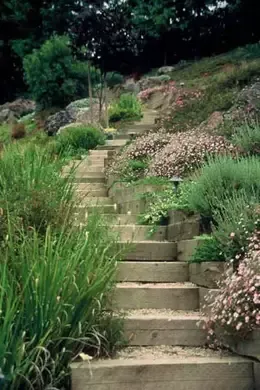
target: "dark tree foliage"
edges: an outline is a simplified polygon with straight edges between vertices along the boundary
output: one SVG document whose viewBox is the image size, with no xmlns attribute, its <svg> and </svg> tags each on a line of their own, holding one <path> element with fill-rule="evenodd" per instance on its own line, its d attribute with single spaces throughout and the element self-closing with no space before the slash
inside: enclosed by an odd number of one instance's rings
<svg viewBox="0 0 260 390">
<path fill-rule="evenodd" d="M 0 0 L 0 101 L 10 100 L 17 94 L 25 91 L 23 81 L 22 58 L 34 48 L 40 47 L 43 42 L 55 33 L 61 35 L 65 33 L 72 37 L 76 50 L 84 46 L 92 60 L 101 67 L 103 71 L 116 70 L 126 73 L 138 68 L 144 71 L 150 68 L 160 66 L 164 63 L 173 64 L 182 59 L 192 59 L 223 52 L 245 44 L 260 41 L 260 25 L 259 21 L 260 9 L 259 0 L 113 0 L 4 0 Z"/>
</svg>

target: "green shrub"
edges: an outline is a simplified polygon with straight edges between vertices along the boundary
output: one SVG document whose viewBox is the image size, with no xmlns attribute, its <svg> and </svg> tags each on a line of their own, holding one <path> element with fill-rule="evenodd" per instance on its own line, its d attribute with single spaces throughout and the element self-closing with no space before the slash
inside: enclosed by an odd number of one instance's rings
<svg viewBox="0 0 260 390">
<path fill-rule="evenodd" d="M 88 92 L 87 74 L 87 64 L 76 60 L 73 55 L 68 36 L 54 36 L 43 43 L 41 47 L 25 57 L 23 62 L 25 78 L 26 83 L 28 84 L 30 93 L 40 107 L 42 109 L 54 106 L 60 107 L 64 107 L 73 100 L 86 96 Z"/>
<path fill-rule="evenodd" d="M 260 155 L 260 127 L 258 123 L 245 123 L 245 124 L 236 129 L 232 138 L 233 143 L 237 146 L 244 152 L 248 154 L 254 155 Z"/>
<path fill-rule="evenodd" d="M 124 76 L 117 72 L 108 72 L 106 75 L 106 82 L 108 87 L 111 88 L 117 85 L 122 84 L 124 80 Z"/>
<path fill-rule="evenodd" d="M 5 237 L 8 223 L 8 213 L 12 222 L 18 229 L 22 227 L 26 229 L 34 228 L 43 235 L 49 225 L 55 229 L 60 227 L 66 218 L 68 226 L 72 220 L 73 197 L 74 193 L 72 184 L 70 178 L 61 177 L 61 169 L 65 161 L 61 160 L 54 160 L 51 154 L 46 149 L 32 145 L 18 146 L 17 144 L 6 147 L 3 152 L 0 161 L 0 240 Z"/>
<path fill-rule="evenodd" d="M 226 198 L 230 198 L 236 192 L 242 192 L 247 195 L 248 201 L 253 197 L 260 197 L 260 163 L 259 158 L 254 156 L 246 158 L 234 159 L 228 156 L 223 156 L 210 159 L 208 163 L 195 175 L 194 179 L 195 183 L 189 195 L 188 201 L 192 209 L 204 216 L 209 217 L 213 217 L 213 211 L 219 208 L 221 204 Z"/>
<path fill-rule="evenodd" d="M 122 94 L 118 102 L 113 104 L 112 105 L 109 109 L 109 119 L 111 122 L 115 122 L 123 120 L 137 120 L 141 118 L 142 116 L 142 108 L 140 103 L 136 97 L 132 94 Z"/>
<path fill-rule="evenodd" d="M 221 245 L 215 237 L 208 235 L 203 235 L 196 238 L 200 241 L 200 243 L 196 248 L 192 255 L 190 262 L 193 263 L 197 263 L 215 261 L 224 261 L 225 259 L 224 254 L 223 254 Z"/>
<path fill-rule="evenodd" d="M 78 126 L 74 126 L 72 125 L 61 131 L 61 132 L 57 137 L 56 150 L 59 154 L 63 155 L 68 153 L 73 156 L 74 155 L 83 154 L 87 151 L 94 148 L 98 145 L 104 144 L 105 140 L 104 135 L 101 130 L 95 127 L 86 125 Z"/>
<path fill-rule="evenodd" d="M 177 194 L 174 190 L 172 184 L 168 182 L 168 185 L 163 188 L 162 187 L 162 191 L 151 192 L 143 194 L 142 197 L 148 199 L 148 205 L 147 209 L 145 213 L 139 216 L 139 224 L 159 225 L 163 219 L 167 218 L 169 211 L 174 210 L 178 210 L 182 211 L 191 212 L 191 210 L 187 201 L 189 193 L 193 184 L 192 182 L 185 182 L 180 185 Z"/>
<path fill-rule="evenodd" d="M 106 312 L 108 294 L 112 288 L 118 257 L 111 254 L 115 243 L 113 238 L 108 234 L 108 230 L 97 217 L 89 217 L 86 228 L 79 231 L 75 227 L 65 228 L 58 234 L 48 227 L 44 236 L 40 235 L 35 231 L 20 231 L 18 240 L 15 232 L 10 227 L 4 246 L 1 246 L 0 279 L 1 288 L 0 301 L 0 367 L 8 383 L 0 389 L 34 389 L 43 390 L 48 388 L 59 389 L 69 388 L 69 367 L 73 359 L 83 352 L 87 356 L 111 355 L 121 336 L 121 323 Z"/>
</svg>

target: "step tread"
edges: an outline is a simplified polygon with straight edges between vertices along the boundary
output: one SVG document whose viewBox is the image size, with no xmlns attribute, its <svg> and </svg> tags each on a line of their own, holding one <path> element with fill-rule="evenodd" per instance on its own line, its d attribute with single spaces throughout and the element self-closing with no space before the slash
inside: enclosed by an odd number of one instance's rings
<svg viewBox="0 0 260 390">
<path fill-rule="evenodd" d="M 222 363 L 226 363 L 230 364 L 235 363 L 250 363 L 249 359 L 234 355 L 226 351 L 217 351 L 205 348 L 197 347 L 156 346 L 148 347 L 128 347 L 117 353 L 117 355 L 112 359 L 105 359 L 93 360 L 91 364 L 91 368 L 121 366 L 160 365 L 170 364 L 168 365 L 177 364 L 199 364 Z M 89 362 L 73 363 L 71 367 L 79 365 L 79 367 L 89 369 Z"/>
<path fill-rule="evenodd" d="M 124 313 L 126 319 L 138 319 L 143 320 L 156 319 L 160 320 L 161 319 L 166 319 L 173 318 L 177 320 L 183 320 L 181 319 L 191 320 L 189 319 L 195 320 L 193 319 L 199 320 L 202 318 L 200 312 L 198 311 L 187 311 L 181 310 L 161 309 L 140 309 L 136 310 L 130 310 Z"/>
<path fill-rule="evenodd" d="M 176 283 L 148 283 L 128 282 L 122 282 L 115 285 L 117 286 L 115 287 L 124 289 L 125 288 L 133 288 L 137 289 L 141 288 L 150 289 L 198 289 L 200 288 L 194 284 L 190 282 Z"/>
</svg>

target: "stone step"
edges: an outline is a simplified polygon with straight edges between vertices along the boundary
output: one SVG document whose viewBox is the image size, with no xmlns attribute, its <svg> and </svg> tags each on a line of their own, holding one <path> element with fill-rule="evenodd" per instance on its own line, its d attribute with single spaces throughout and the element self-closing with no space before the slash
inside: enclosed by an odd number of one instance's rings
<svg viewBox="0 0 260 390">
<path fill-rule="evenodd" d="M 97 149 L 102 151 L 103 150 L 112 150 L 120 148 L 124 146 L 127 142 L 127 140 L 107 140 L 105 144 L 105 145 L 98 146 Z"/>
<path fill-rule="evenodd" d="M 201 319 L 199 312 L 190 312 L 166 310 L 156 310 L 134 310 L 127 313 L 124 322 L 125 335 L 130 345 L 135 346 L 157 346 L 161 345 L 178 346 L 187 346 L 192 347 L 205 346 L 207 339 L 207 334 L 198 323 Z"/>
<path fill-rule="evenodd" d="M 86 198 L 85 197 L 89 198 L 90 197 L 106 197 L 108 196 L 108 192 L 106 188 L 105 189 L 89 190 L 76 190 L 76 194 L 82 199 Z"/>
<path fill-rule="evenodd" d="M 108 157 L 109 153 L 110 154 L 112 153 L 108 150 L 104 149 L 102 150 L 97 149 L 93 150 L 90 150 L 89 153 L 89 158 L 104 158 Z"/>
<path fill-rule="evenodd" d="M 98 205 L 106 205 L 113 206 L 112 202 L 111 204 L 111 199 L 108 197 L 83 197 L 81 200 L 81 206 L 83 206 L 83 208 L 86 204 L 86 206 L 91 205 L 89 206 Z"/>
<path fill-rule="evenodd" d="M 161 282 L 165 283 L 168 282 L 184 282 L 189 281 L 189 268 L 187 263 L 175 262 L 132 262 L 124 261 L 118 264 L 117 281 L 122 282 L 154 282 L 152 283 Z"/>
<path fill-rule="evenodd" d="M 120 225 L 135 224 L 138 217 L 137 215 L 121 214 L 115 215 L 105 214 L 104 217 L 108 222 L 112 222 L 114 224 Z"/>
<path fill-rule="evenodd" d="M 98 173 L 100 174 L 95 173 L 91 173 L 85 174 L 85 173 L 82 175 L 78 175 L 74 176 L 73 181 L 75 183 L 106 183 L 106 179 L 103 173 Z"/>
<path fill-rule="evenodd" d="M 89 165 L 85 167 L 81 167 L 81 166 L 77 169 L 76 170 L 76 175 L 92 173 L 103 173 L 104 171 L 104 166 L 100 165 Z"/>
<path fill-rule="evenodd" d="M 98 360 L 74 363 L 71 365 L 72 379 L 72 390 L 79 390 L 189 390 L 250 390 L 257 389 L 254 383 L 253 362 L 247 359 L 202 348 L 168 347 L 153 347 L 137 348 L 129 347 L 118 354 L 117 358 L 113 359 Z"/>
<path fill-rule="evenodd" d="M 143 225 L 114 225 L 110 227 L 115 231 L 118 232 L 120 237 L 122 241 L 143 241 L 147 240 L 160 241 L 165 241 L 166 239 L 167 231 L 167 227 L 165 226 L 158 226 L 154 232 L 150 233 L 151 227 L 149 226 Z"/>
<path fill-rule="evenodd" d="M 114 205 L 104 205 L 106 204 L 100 205 L 92 205 L 88 204 L 90 205 L 79 206 L 76 208 L 75 213 L 75 219 L 77 223 L 86 223 L 87 215 L 87 214 L 91 213 L 102 214 L 116 214 L 117 210 Z"/>
<path fill-rule="evenodd" d="M 128 283 L 118 283 L 114 293 L 114 303 L 115 307 L 123 310 L 140 309 L 145 309 L 149 308 L 154 309 L 189 310 L 197 310 L 199 307 L 199 288 L 191 283 L 135 283 L 126 282 Z"/>
<path fill-rule="evenodd" d="M 140 260 L 143 261 L 175 261 L 177 254 L 177 244 L 173 242 L 137 241 L 131 241 L 131 250 L 126 254 L 124 258 L 125 260 L 134 261 Z M 124 240 L 118 243 L 119 247 L 125 247 L 126 243 Z"/>
<path fill-rule="evenodd" d="M 93 191 L 104 190 L 108 191 L 107 188 L 107 186 L 103 183 L 77 183 L 79 184 L 75 184 L 75 190 L 80 191 Z"/>
</svg>

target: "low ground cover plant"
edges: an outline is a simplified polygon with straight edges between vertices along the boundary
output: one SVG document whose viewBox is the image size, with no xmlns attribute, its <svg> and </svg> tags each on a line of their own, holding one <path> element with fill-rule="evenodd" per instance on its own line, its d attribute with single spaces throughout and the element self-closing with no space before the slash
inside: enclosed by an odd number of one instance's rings
<svg viewBox="0 0 260 390">
<path fill-rule="evenodd" d="M 226 141 L 224 137 L 206 134 L 206 133 L 194 131 L 182 133 L 177 133 L 171 137 L 169 141 L 154 157 L 150 165 L 149 174 L 153 176 L 160 176 L 169 177 L 176 176 L 183 177 L 191 174 L 194 170 L 202 165 L 210 156 L 221 155 L 228 153 L 235 153 L 235 147 L 227 141 Z"/>
<path fill-rule="evenodd" d="M 214 236 L 204 234 L 204 235 L 195 238 L 199 240 L 199 244 L 194 251 L 191 258 L 190 262 L 193 263 L 197 263 L 215 261 L 225 261 L 225 257 L 222 251 L 222 247 L 220 243 Z"/>
</svg>

